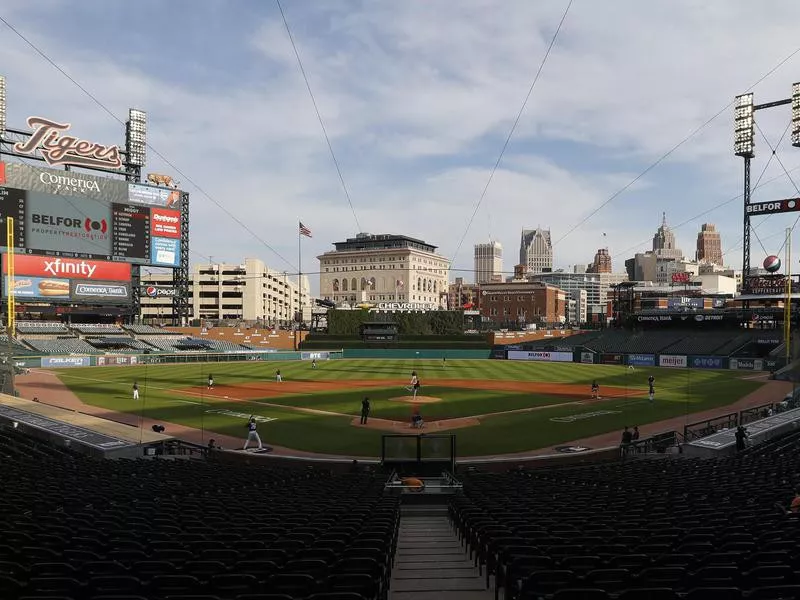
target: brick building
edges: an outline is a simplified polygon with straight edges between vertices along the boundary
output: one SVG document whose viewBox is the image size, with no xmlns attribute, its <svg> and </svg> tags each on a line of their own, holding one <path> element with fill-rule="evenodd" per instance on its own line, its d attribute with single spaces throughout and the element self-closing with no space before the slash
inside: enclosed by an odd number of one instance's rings
<svg viewBox="0 0 800 600">
<path fill-rule="evenodd" d="M 496 324 L 526 324 L 548 325 L 562 323 L 566 320 L 567 302 L 567 293 L 559 288 L 542 282 L 513 281 L 505 283 L 489 283 L 481 286 L 481 297 L 480 310 L 483 317 Z"/>
</svg>

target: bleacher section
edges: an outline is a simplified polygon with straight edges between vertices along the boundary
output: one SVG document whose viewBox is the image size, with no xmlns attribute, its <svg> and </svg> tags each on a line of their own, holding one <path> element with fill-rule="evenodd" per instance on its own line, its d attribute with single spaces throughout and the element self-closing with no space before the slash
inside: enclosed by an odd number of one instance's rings
<svg viewBox="0 0 800 600">
<path fill-rule="evenodd" d="M 58 354 L 85 354 L 166 352 L 171 353 L 192 352 L 229 353 L 251 350 L 262 351 L 268 348 L 269 343 L 248 343 L 243 340 L 251 340 L 249 336 L 230 339 L 217 335 L 213 338 L 205 336 L 201 337 L 182 335 L 170 329 L 153 327 L 148 325 L 130 325 L 124 327 L 112 324 L 74 324 L 69 326 L 59 322 L 35 321 L 19 321 L 17 325 L 18 339 L 13 340 L 19 353 Z"/>
<path fill-rule="evenodd" d="M 764 333 L 760 330 L 705 330 L 701 331 L 663 330 L 633 331 L 618 329 L 608 329 L 603 331 L 589 332 L 558 339 L 544 339 L 522 344 L 522 350 L 548 350 L 555 347 L 570 351 L 580 347 L 584 347 L 597 352 L 608 353 L 675 354 L 728 356 L 745 347 Z"/>
<path fill-rule="evenodd" d="M 26 343 L 34 350 L 42 354 L 64 355 L 77 354 L 81 355 L 92 354 L 100 354 L 102 352 L 82 339 L 73 337 L 67 337 L 63 338 L 33 339 L 25 339 Z"/>
<path fill-rule="evenodd" d="M 143 341 L 132 338 L 128 336 L 105 336 L 103 337 L 86 337 L 86 342 L 101 351 L 106 351 L 123 352 L 123 353 L 151 351 L 154 349 L 151 345 Z"/>
<path fill-rule="evenodd" d="M 24 335 L 33 334 L 56 335 L 62 335 L 71 333 L 68 327 L 64 324 L 59 322 L 39 321 L 17 321 L 16 327 L 19 334 Z"/>
<path fill-rule="evenodd" d="M 477 562 L 485 567 L 487 582 L 493 574 L 506 597 L 521 600 L 635 600 L 652 597 L 661 600 L 762 600 L 800 597 L 800 578 L 797 573 L 800 543 L 800 515 L 779 511 L 775 503 L 787 506 L 793 495 L 794 476 L 800 471 L 800 433 L 793 433 L 733 457 L 716 459 L 644 459 L 601 465 L 498 474 L 467 474 L 462 478 L 464 496 L 452 499 L 449 516 Z"/>
<path fill-rule="evenodd" d="M 81 334 L 88 335 L 98 335 L 102 336 L 111 335 L 125 335 L 126 333 L 124 329 L 120 326 L 111 324 L 75 324 L 71 326 L 73 330 Z"/>
<path fill-rule="evenodd" d="M 149 335 L 141 335 L 137 338 L 158 350 L 165 352 L 169 352 L 173 353 L 178 351 L 175 344 L 181 340 L 184 336 L 168 335 L 157 335 L 159 336 Z"/>
<path fill-rule="evenodd" d="M 5 487 L 0 520 L 0 596 L 5 600 L 45 597 L 76 600 L 99 598 L 201 598 L 212 600 L 243 598 L 385 600 L 398 538 L 399 499 L 383 496 L 384 477 L 363 473 L 337 475 L 305 468 L 291 470 L 259 465 L 219 463 L 214 460 L 95 460 L 42 445 L 10 429 L 0 431 L 0 480 L 14 484 Z M 351 592 L 339 596 L 322 595 L 336 592 Z"/>
<path fill-rule="evenodd" d="M 148 325 L 134 324 L 125 326 L 125 329 L 129 332 L 135 335 L 174 335 L 174 332 L 167 329 L 155 327 Z"/>
</svg>

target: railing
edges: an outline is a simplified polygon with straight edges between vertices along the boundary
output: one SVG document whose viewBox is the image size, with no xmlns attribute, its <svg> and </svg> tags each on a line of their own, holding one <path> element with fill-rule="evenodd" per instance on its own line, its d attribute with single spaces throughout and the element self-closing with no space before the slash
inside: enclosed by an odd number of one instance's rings
<svg viewBox="0 0 800 600">
<path fill-rule="evenodd" d="M 623 454 L 646 454 L 657 453 L 662 454 L 672 447 L 679 446 L 680 442 L 679 438 L 683 438 L 679 432 L 675 431 L 670 431 L 657 434 L 643 439 L 637 440 L 626 446 L 621 446 Z"/>
<path fill-rule="evenodd" d="M 771 415 L 775 408 L 774 403 L 767 403 L 765 404 L 753 407 L 740 411 L 738 425 L 744 425 L 756 421 Z"/>
<path fill-rule="evenodd" d="M 686 442 L 690 442 L 713 434 L 721 430 L 735 428 L 738 424 L 739 413 L 729 413 L 715 418 L 688 424 L 684 428 L 684 437 Z"/>
</svg>

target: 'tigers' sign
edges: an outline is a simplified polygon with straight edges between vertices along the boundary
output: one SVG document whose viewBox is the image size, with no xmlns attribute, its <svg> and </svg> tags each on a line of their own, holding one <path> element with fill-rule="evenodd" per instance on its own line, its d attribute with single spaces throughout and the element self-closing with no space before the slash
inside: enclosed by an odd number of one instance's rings
<svg viewBox="0 0 800 600">
<path fill-rule="evenodd" d="M 62 134 L 71 128 L 71 123 L 60 123 L 40 117 L 32 116 L 27 119 L 27 124 L 34 131 L 27 140 L 14 144 L 14 151 L 23 154 L 34 155 L 38 149 L 46 163 L 55 166 L 64 166 L 68 165 L 93 168 L 118 169 L 122 167 L 121 153 L 118 146 L 114 145 L 109 146 Z"/>
</svg>

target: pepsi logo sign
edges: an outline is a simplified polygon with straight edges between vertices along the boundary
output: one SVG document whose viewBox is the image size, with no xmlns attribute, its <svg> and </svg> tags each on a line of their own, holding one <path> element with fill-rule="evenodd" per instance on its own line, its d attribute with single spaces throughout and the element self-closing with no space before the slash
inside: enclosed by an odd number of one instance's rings
<svg viewBox="0 0 800 600">
<path fill-rule="evenodd" d="M 152 298 L 167 297 L 172 297 L 176 296 L 176 292 L 175 288 L 165 287 L 148 286 L 143 289 L 144 293 L 148 297 Z"/>
</svg>

